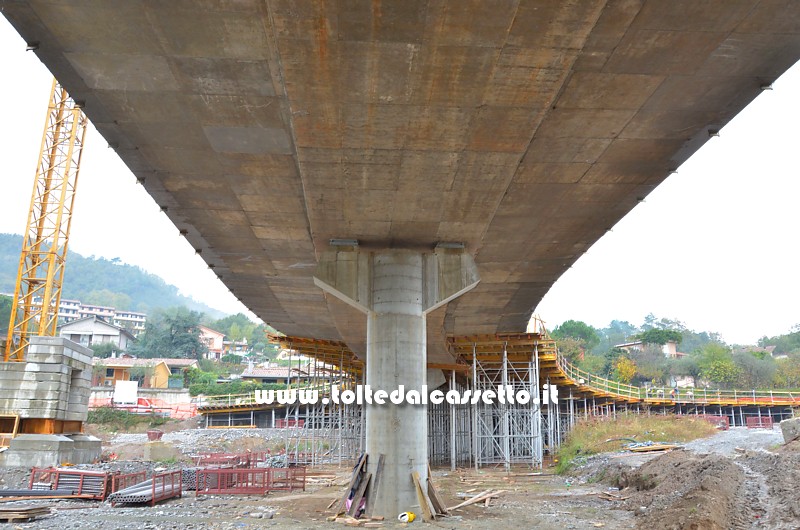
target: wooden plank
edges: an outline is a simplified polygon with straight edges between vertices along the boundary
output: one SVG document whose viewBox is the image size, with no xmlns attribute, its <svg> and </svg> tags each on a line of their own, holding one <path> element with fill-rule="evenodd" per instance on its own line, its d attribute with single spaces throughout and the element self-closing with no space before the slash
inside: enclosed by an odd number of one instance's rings
<svg viewBox="0 0 800 530">
<path fill-rule="evenodd" d="M 367 460 L 367 453 L 361 455 L 358 462 L 354 468 L 352 476 L 344 495 L 339 504 L 336 511 L 337 515 L 344 513 L 346 510 L 346 503 L 354 489 L 357 481 L 361 473 L 361 471 Z"/>
<path fill-rule="evenodd" d="M 486 500 L 486 498 L 489 498 L 497 496 L 501 493 L 503 493 L 507 490 L 499 490 L 495 491 L 491 490 L 485 490 L 485 491 L 475 496 L 470 499 L 459 504 L 455 506 L 447 508 L 451 511 L 460 508 Z"/>
<path fill-rule="evenodd" d="M 423 520 L 429 522 L 435 520 L 434 509 L 429 498 L 422 487 L 420 477 L 418 472 L 414 471 L 412 474 L 412 479 L 415 485 L 420 506 L 422 510 Z"/>
<path fill-rule="evenodd" d="M 439 497 L 437 492 L 429 477 L 428 482 L 428 496 L 434 508 L 437 515 L 450 515 L 443 501 Z"/>
<path fill-rule="evenodd" d="M 379 455 L 371 490 L 372 495 L 367 497 L 367 503 L 365 513 L 368 517 L 372 517 L 375 503 L 375 497 L 377 494 L 381 479 L 384 466 L 385 454 L 379 454 Z"/>
<path fill-rule="evenodd" d="M 355 494 L 352 499 L 352 502 L 350 508 L 347 513 L 352 517 L 356 516 L 359 507 L 372 476 L 368 471 L 364 476 Z"/>
</svg>

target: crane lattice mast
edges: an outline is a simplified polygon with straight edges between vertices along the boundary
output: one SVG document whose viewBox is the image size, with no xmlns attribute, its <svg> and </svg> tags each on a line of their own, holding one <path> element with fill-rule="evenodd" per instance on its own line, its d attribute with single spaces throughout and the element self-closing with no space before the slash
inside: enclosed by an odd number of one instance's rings
<svg viewBox="0 0 800 530">
<path fill-rule="evenodd" d="M 4 357 L 4 361 L 23 361 L 31 336 L 56 336 L 59 308 L 73 206 L 87 121 L 80 107 L 55 79 L 52 87 L 26 229 L 20 260 Z"/>
</svg>

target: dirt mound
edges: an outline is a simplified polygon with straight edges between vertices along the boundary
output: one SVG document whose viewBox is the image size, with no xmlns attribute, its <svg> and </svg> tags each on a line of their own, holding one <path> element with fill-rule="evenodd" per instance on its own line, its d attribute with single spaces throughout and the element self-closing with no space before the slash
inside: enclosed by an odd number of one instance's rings
<svg viewBox="0 0 800 530">
<path fill-rule="evenodd" d="M 763 510 L 763 519 L 769 528 L 786 528 L 796 529 L 800 518 L 800 461 L 800 452 L 797 446 L 793 448 L 782 447 L 780 453 L 772 453 L 764 451 L 748 452 L 737 461 L 744 469 L 758 477 L 761 484 L 761 490 L 759 500 Z"/>
<path fill-rule="evenodd" d="M 717 455 L 695 455 L 682 451 L 674 451 L 646 463 L 631 474 L 622 476 L 620 486 L 626 487 L 630 496 L 626 505 L 637 514 L 637 528 L 658 528 L 667 530 L 714 529 L 726 530 L 740 526 L 749 519 L 749 508 L 741 505 L 740 499 L 744 494 L 745 472 L 730 459 Z"/>
</svg>

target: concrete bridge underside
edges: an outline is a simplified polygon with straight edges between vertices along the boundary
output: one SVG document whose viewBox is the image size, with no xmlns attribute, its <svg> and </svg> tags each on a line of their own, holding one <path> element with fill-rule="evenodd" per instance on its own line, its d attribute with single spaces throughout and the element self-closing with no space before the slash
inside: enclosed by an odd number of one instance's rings
<svg viewBox="0 0 800 530">
<path fill-rule="evenodd" d="M 101 0 L 0 0 L 0 9 L 74 98 L 83 102 L 86 114 L 165 212 L 232 292 L 263 320 L 288 335 L 342 341 L 366 361 L 366 383 L 423 385 L 426 362 L 452 363 L 445 337 L 524 331 L 535 306 L 560 275 L 625 214 L 800 57 L 800 3 L 788 0 L 506 0 L 466 2 L 459 0 L 193 0 L 108 2 Z M 386 450 L 385 476 L 376 495 L 378 512 L 390 515 L 418 502 L 410 471 L 427 480 L 427 454 L 413 440 L 427 439 L 423 412 L 400 407 L 391 411 L 367 411 L 367 446 L 370 473 L 376 473 L 375 454 Z M 330 239 L 357 239 L 358 251 L 329 247 Z M 462 243 L 467 251 L 438 247 L 447 242 Z"/>
<path fill-rule="evenodd" d="M 445 353 L 443 336 L 523 331 L 534 307 L 558 277 L 601 236 L 747 104 L 800 57 L 800 3 L 774 0 L 622 0 L 461 2 L 437 0 L 329 1 L 270 0 L 189 2 L 1 0 L 2 12 L 76 99 L 85 101 L 85 113 L 231 291 L 261 318 L 286 334 L 345 341 L 357 352 L 365 351 L 366 317 L 313 285 L 315 265 L 331 238 L 354 238 L 365 248 L 410 247 L 428 250 L 441 241 L 463 242 L 476 261 L 481 282 L 475 289 L 426 316 L 430 361 Z"/>
</svg>

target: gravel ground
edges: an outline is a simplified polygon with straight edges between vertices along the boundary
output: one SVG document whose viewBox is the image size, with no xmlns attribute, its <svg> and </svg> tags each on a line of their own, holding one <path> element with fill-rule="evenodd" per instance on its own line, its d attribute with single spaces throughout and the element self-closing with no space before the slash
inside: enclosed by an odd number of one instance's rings
<svg viewBox="0 0 800 530">
<path fill-rule="evenodd" d="M 757 450 L 768 450 L 783 444 L 783 440 L 780 428 L 776 426 L 772 429 L 749 429 L 745 427 L 735 427 L 725 431 L 721 431 L 712 437 L 696 440 L 685 444 L 685 449 L 697 453 L 712 453 L 731 456 L 737 453 L 736 449 Z"/>
<path fill-rule="evenodd" d="M 436 522 L 435 526 L 459 530 L 492 528 L 567 529 L 581 530 L 604 527 L 622 530 L 637 528 L 764 528 L 797 529 L 792 520 L 800 516 L 800 490 L 796 486 L 800 477 L 800 450 L 788 454 L 788 448 L 777 449 L 783 442 L 778 428 L 771 431 L 736 428 L 687 444 L 684 450 L 666 454 L 608 453 L 591 457 L 571 478 L 552 476 L 529 477 L 526 473 L 507 475 L 501 470 L 433 471 L 442 496 L 448 504 L 459 502 L 456 492 L 494 488 L 506 491 L 490 506 L 472 505 L 456 512 L 457 516 Z M 21 504 L 52 506 L 52 514 L 30 523 L 17 522 L 7 527 L 15 529 L 42 529 L 67 528 L 71 530 L 124 529 L 204 529 L 289 528 L 328 529 L 341 527 L 326 521 L 328 503 L 341 496 L 350 474 L 346 467 L 323 470 L 337 477 L 332 481 L 311 479 L 306 492 L 275 492 L 265 496 L 199 496 L 187 491 L 183 498 L 169 500 L 152 507 L 123 506 L 114 508 L 107 503 L 67 500 L 38 500 Z M 187 455 L 207 451 L 237 451 L 280 445 L 286 432 L 281 430 L 225 429 L 190 429 L 166 434 L 162 438 Z M 157 462 L 119 461 L 93 467 L 124 472 L 170 467 Z M 27 483 L 28 469 L 8 469 L 0 471 L 0 487 L 18 487 Z M 106 448 L 145 445 L 145 434 L 117 434 Z M 605 491 L 620 496 L 620 501 L 601 497 Z M 608 487 L 615 483 L 628 489 Z M 636 474 L 640 465 L 645 474 Z M 387 520 L 387 528 L 397 526 Z"/>
<path fill-rule="evenodd" d="M 179 450 L 185 454 L 195 454 L 205 452 L 225 452 L 231 450 L 255 449 L 273 447 L 284 441 L 286 434 L 286 429 L 190 429 L 163 434 L 162 441 L 172 444 Z M 110 442 L 111 446 L 122 445 L 144 445 L 147 441 L 147 435 L 143 433 L 137 434 L 120 433 L 115 435 Z M 241 446 L 243 441 L 248 442 L 245 447 Z"/>
</svg>

